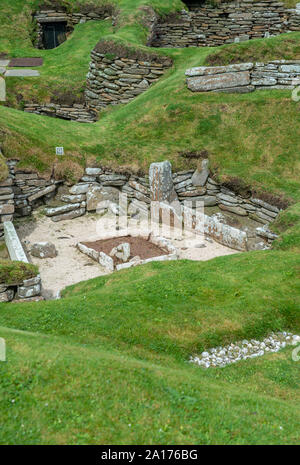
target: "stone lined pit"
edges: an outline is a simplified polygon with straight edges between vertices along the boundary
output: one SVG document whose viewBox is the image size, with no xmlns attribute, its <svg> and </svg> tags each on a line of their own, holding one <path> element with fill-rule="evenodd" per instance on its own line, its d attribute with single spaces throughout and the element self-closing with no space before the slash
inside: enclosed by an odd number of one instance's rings
<svg viewBox="0 0 300 465">
<path fill-rule="evenodd" d="M 112 238 L 91 242 L 82 242 L 87 247 L 93 249 L 98 252 L 103 252 L 108 255 L 109 255 L 112 249 L 123 243 L 129 243 L 131 252 L 130 259 L 138 256 L 143 260 L 164 255 L 169 254 L 169 252 L 159 247 L 148 240 L 141 237 L 123 236 L 121 237 Z M 114 263 L 116 265 L 123 263 L 122 260 L 118 259 L 117 257 L 113 257 Z"/>
</svg>

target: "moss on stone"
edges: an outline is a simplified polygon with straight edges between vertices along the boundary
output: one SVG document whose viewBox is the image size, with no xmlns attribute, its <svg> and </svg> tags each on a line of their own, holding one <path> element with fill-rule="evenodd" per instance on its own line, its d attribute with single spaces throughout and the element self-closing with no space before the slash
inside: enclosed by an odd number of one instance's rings
<svg viewBox="0 0 300 465">
<path fill-rule="evenodd" d="M 0 260 L 0 284 L 10 285 L 14 285 L 21 284 L 24 280 L 29 279 L 35 277 L 38 273 L 38 267 L 32 264 L 28 264 L 23 262 L 19 262 L 6 260 Z"/>
</svg>

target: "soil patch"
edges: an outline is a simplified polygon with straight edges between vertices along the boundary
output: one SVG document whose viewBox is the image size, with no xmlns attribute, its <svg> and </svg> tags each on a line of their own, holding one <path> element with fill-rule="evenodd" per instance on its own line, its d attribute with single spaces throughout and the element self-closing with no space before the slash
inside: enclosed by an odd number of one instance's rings
<svg viewBox="0 0 300 465">
<path fill-rule="evenodd" d="M 98 252 L 103 252 L 108 255 L 109 255 L 112 249 L 123 243 L 130 243 L 131 254 L 130 259 L 134 257 L 139 256 L 143 260 L 151 258 L 169 254 L 169 252 L 146 240 L 140 237 L 124 236 L 123 237 L 119 237 L 96 241 L 94 242 L 82 242 L 87 247 L 95 250 Z M 115 257 L 113 257 L 115 265 L 116 264 L 124 263 L 122 261 Z"/>
</svg>

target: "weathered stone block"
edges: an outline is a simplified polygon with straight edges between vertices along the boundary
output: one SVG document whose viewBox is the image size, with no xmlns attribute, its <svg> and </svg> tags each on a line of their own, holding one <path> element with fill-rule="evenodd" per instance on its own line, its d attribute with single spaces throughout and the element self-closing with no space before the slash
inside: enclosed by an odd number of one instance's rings
<svg viewBox="0 0 300 465">
<path fill-rule="evenodd" d="M 32 245 L 30 252 L 32 256 L 42 259 L 51 258 L 55 258 L 57 255 L 57 251 L 55 245 L 49 242 L 40 242 Z"/>
<path fill-rule="evenodd" d="M 166 201 L 170 203 L 177 199 L 177 196 L 174 187 L 172 175 L 172 167 L 170 162 L 166 161 L 159 163 L 153 163 L 150 165 L 149 176 L 151 195 L 151 200 L 161 202 Z"/>
<path fill-rule="evenodd" d="M 210 160 L 206 159 L 202 161 L 201 168 L 196 170 L 192 177 L 192 184 L 197 187 L 199 186 L 201 187 L 205 186 L 206 183 L 210 173 L 209 166 L 209 161 Z"/>
<path fill-rule="evenodd" d="M 240 72 L 226 73 L 213 75 L 193 77 L 187 79 L 187 84 L 189 89 L 194 92 L 205 92 L 214 90 L 219 89 L 234 88 L 235 87 L 246 86 L 250 84 L 250 75 L 249 71 Z"/>
</svg>

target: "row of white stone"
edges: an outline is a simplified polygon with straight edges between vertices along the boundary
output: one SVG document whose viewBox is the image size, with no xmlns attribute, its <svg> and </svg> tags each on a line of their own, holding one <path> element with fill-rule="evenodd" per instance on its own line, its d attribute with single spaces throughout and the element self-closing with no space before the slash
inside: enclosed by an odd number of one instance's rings
<svg viewBox="0 0 300 465">
<path fill-rule="evenodd" d="M 236 343 L 233 343 L 224 347 L 216 347 L 203 352 L 200 355 L 192 356 L 189 361 L 204 368 L 217 367 L 221 367 L 238 362 L 242 360 L 251 359 L 262 356 L 268 353 L 273 353 L 277 352 L 288 345 L 296 345 L 300 343 L 300 336 L 287 332 L 280 332 L 276 333 L 272 333 L 262 341 L 255 340 L 253 339 L 240 341 Z"/>
</svg>

